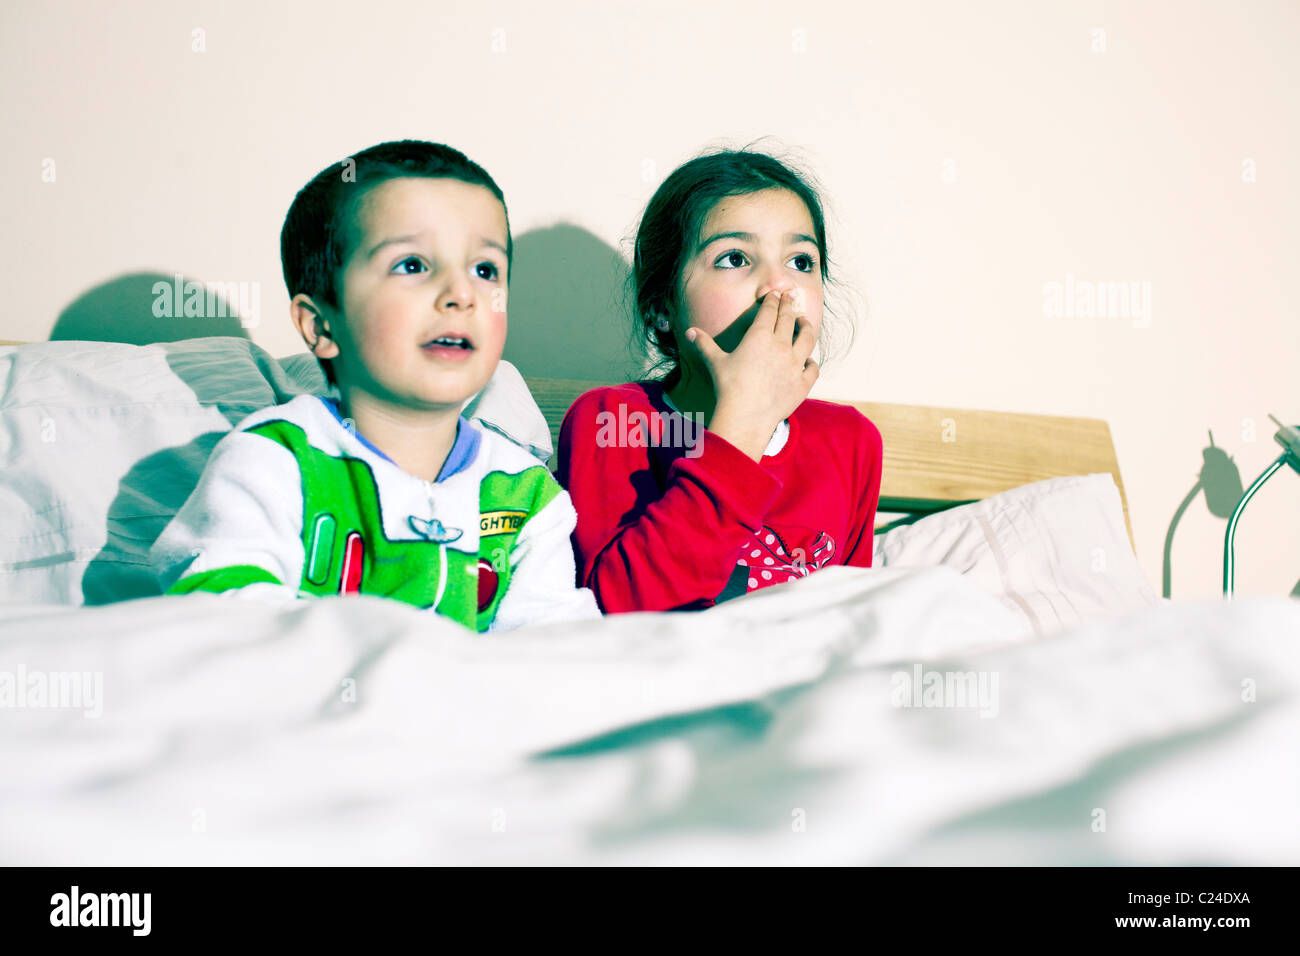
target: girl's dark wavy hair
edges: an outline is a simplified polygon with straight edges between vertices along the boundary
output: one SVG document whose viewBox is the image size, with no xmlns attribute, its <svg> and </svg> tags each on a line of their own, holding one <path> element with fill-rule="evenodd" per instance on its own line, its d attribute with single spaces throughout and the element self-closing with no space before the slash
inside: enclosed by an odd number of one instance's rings
<svg viewBox="0 0 1300 956">
<path fill-rule="evenodd" d="M 362 201 L 369 192 L 386 181 L 407 177 L 448 178 L 487 188 L 506 208 L 503 192 L 486 171 L 454 148 L 425 141 L 405 140 L 377 144 L 324 169 L 298 192 L 285 218 L 281 235 L 282 270 L 290 298 L 302 292 L 338 310 L 341 304 L 340 273 L 359 239 L 355 221 Z M 514 254 L 507 210 L 507 283 Z M 319 360 L 329 383 L 337 384 L 330 360 Z"/>
<path fill-rule="evenodd" d="M 655 327 L 655 315 L 676 313 L 681 308 L 681 279 L 685 266 L 694 253 L 707 215 L 725 198 L 776 188 L 790 190 L 804 203 L 812 220 L 824 287 L 832 287 L 823 206 L 813 177 L 766 153 L 746 147 L 738 150 L 721 150 L 700 155 L 675 169 L 654 193 L 642 217 L 635 239 L 631 284 L 633 302 L 633 336 L 654 362 L 648 374 L 660 377 L 669 389 L 680 379 L 680 352 L 672 330 L 663 331 Z M 822 359 L 836 351 L 839 337 L 838 315 L 825 306 L 823 324 L 819 348 Z"/>
</svg>

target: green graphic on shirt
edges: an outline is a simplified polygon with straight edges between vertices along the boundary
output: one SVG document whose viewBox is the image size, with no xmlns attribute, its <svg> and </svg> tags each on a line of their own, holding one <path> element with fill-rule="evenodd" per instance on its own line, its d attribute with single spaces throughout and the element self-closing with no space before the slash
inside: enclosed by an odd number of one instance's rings
<svg viewBox="0 0 1300 956">
<path fill-rule="evenodd" d="M 251 565 L 234 565 L 183 577 L 178 580 L 167 590 L 166 594 L 184 594 L 196 591 L 204 591 L 217 593 L 258 583 L 283 584 L 277 577 L 267 570 Z"/>
<path fill-rule="evenodd" d="M 380 498 L 372 470 L 366 461 L 349 457 L 335 457 L 310 445 L 302 428 L 287 421 L 273 421 L 248 429 L 285 447 L 296 457 L 302 474 L 304 567 L 300 590 L 317 595 L 336 594 L 348 582 L 344 575 L 348 560 L 360 556 L 360 571 L 355 587 L 360 593 L 382 595 L 435 611 L 480 631 L 487 630 L 512 579 L 511 555 L 523 523 L 557 496 L 559 487 L 540 463 L 519 473 L 491 472 L 479 482 L 480 547 L 475 555 L 449 547 L 454 532 L 437 521 L 415 521 L 436 540 L 391 540 L 384 534 Z M 463 535 L 472 534 L 471 528 L 461 528 Z M 346 570 L 357 577 L 355 566 Z"/>
</svg>

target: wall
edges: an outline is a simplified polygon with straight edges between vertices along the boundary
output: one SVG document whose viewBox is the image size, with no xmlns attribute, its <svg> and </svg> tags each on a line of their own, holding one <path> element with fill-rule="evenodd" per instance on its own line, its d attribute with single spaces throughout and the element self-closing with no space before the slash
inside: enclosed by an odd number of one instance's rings
<svg viewBox="0 0 1300 956">
<path fill-rule="evenodd" d="M 248 334 L 275 355 L 299 351 L 278 269 L 278 229 L 295 191 L 323 166 L 375 142 L 408 136 L 451 142 L 485 165 L 505 189 L 520 253 L 509 356 L 569 375 L 578 354 L 592 374 L 629 368 L 616 304 L 638 213 L 663 175 L 705 146 L 764 138 L 801 158 L 822 180 L 830 208 L 834 260 L 857 298 L 857 341 L 819 382 L 816 395 L 1102 417 L 1110 422 L 1129 496 L 1140 561 L 1159 588 L 1165 537 L 1179 503 L 1195 484 L 1210 431 L 1248 484 L 1276 454 L 1266 412 L 1300 422 L 1300 330 L 1291 283 L 1300 252 L 1296 190 L 1300 15 L 1294 3 L 1088 2 L 775 3 L 539 4 L 524 3 L 150 3 L 6 3 L 0 12 L 0 115 L 9 145 L 0 155 L 0 189 L 8 225 L 0 239 L 8 296 L 0 339 L 70 335 L 189 335 L 126 307 L 157 274 L 259 284 Z M 1300 474 L 1277 474 L 1249 508 L 1238 535 L 1239 589 L 1246 594 L 1287 594 L 1300 577 Z M 1181 517 L 1172 554 L 1174 597 L 1218 593 L 1223 525 L 1198 497 Z M 1045 287 L 1134 281 L 1151 299 L 1141 318 L 1051 316 Z"/>
</svg>

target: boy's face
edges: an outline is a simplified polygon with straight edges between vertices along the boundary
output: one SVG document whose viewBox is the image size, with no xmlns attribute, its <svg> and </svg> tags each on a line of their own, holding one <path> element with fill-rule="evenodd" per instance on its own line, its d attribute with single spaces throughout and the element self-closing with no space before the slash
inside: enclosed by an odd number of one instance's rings
<svg viewBox="0 0 1300 956">
<path fill-rule="evenodd" d="M 796 194 L 786 189 L 773 188 L 723 199 L 710 212 L 702 226 L 697 249 L 684 268 L 681 286 L 681 300 L 685 314 L 674 317 L 678 337 L 691 325 L 705 330 L 725 352 L 733 350 L 751 325 L 766 294 L 774 289 L 797 294 L 798 313 L 807 317 L 810 333 L 819 336 L 823 312 L 823 290 L 819 249 L 813 237 L 814 227 L 808 208 Z"/>
<path fill-rule="evenodd" d="M 333 362 L 341 387 L 358 388 L 383 401 L 411 408 L 426 409 L 460 405 L 486 385 L 501 359 L 506 333 L 507 222 L 503 205 L 488 189 L 456 180 L 411 177 L 389 180 L 370 190 L 362 201 L 354 225 L 354 249 L 341 270 L 342 321 L 331 322 L 331 334 L 340 351 Z"/>
</svg>

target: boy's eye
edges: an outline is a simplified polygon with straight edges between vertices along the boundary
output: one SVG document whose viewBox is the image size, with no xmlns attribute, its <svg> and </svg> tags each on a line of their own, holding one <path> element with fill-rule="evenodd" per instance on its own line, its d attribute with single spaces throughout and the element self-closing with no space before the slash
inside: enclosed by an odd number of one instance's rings
<svg viewBox="0 0 1300 956">
<path fill-rule="evenodd" d="M 495 281 L 499 275 L 499 271 L 496 265 L 489 261 L 485 261 L 478 263 L 475 267 L 475 274 L 480 278 L 489 281 Z"/>
<path fill-rule="evenodd" d="M 715 266 L 722 268 L 741 268 L 746 264 L 747 260 L 744 254 L 736 249 L 723 254 L 715 263 Z"/>
<path fill-rule="evenodd" d="M 396 264 L 391 271 L 396 273 L 405 275 L 416 274 L 426 270 L 423 262 L 418 257 L 410 256 L 405 258 Z"/>
<path fill-rule="evenodd" d="M 816 266 L 816 261 L 810 254 L 802 253 L 793 257 L 791 262 L 795 264 L 795 268 L 802 272 L 812 272 Z"/>
</svg>

